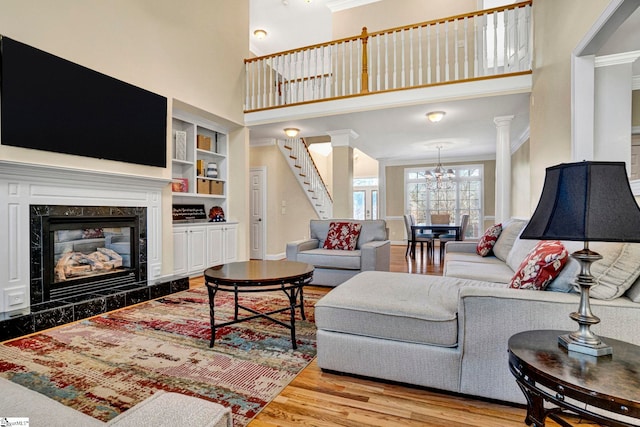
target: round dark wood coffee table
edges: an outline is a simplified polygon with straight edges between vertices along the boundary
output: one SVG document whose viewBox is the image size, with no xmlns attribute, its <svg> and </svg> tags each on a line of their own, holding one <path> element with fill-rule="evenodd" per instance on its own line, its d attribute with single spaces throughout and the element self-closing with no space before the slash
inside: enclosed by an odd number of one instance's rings
<svg viewBox="0 0 640 427">
<path fill-rule="evenodd" d="M 526 424 L 540 427 L 545 425 L 545 418 L 550 418 L 564 426 L 570 426 L 561 417 L 563 411 L 568 411 L 579 416 L 608 426 L 625 427 L 635 425 L 640 417 L 640 347 L 632 344 L 604 337 L 600 337 L 613 347 L 613 355 L 597 357 L 568 351 L 557 343 L 558 337 L 567 332 L 554 330 L 535 330 L 516 334 L 509 339 L 509 367 L 528 402 Z M 623 415 L 636 420 L 632 423 L 611 418 L 613 414 Z M 544 400 L 556 406 L 552 408 L 545 405 Z M 603 411 L 591 410 L 597 408 Z"/>
<path fill-rule="evenodd" d="M 290 329 L 293 349 L 297 348 L 295 337 L 295 309 L 299 306 L 302 319 L 306 319 L 304 309 L 303 286 L 310 282 L 313 276 L 314 266 L 305 263 L 290 261 L 275 261 L 252 260 L 241 262 L 237 262 L 216 266 L 205 270 L 204 275 L 209 297 L 211 332 L 210 348 L 214 345 L 216 328 L 230 325 L 260 317 L 266 318 L 280 325 Z M 270 292 L 268 291 L 283 291 L 289 299 L 289 306 L 287 307 L 267 312 L 260 312 L 239 304 L 238 297 L 240 293 Z M 215 322 L 215 296 L 218 291 L 234 292 L 234 320 L 217 324 Z M 285 323 L 270 316 L 270 315 L 290 310 L 290 324 Z M 254 314 L 253 315 L 239 318 L 239 308 Z"/>
</svg>

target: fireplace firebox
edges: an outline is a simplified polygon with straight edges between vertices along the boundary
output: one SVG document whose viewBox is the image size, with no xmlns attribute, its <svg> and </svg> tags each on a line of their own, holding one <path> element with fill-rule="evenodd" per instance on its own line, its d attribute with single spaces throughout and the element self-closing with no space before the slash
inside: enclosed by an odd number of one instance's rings
<svg viewBox="0 0 640 427">
<path fill-rule="evenodd" d="M 58 206 L 31 206 L 31 266 L 31 304 L 57 300 L 63 300 L 77 295 L 103 291 L 146 280 L 146 269 L 144 263 L 146 256 L 146 208 L 80 207 Z"/>
</svg>

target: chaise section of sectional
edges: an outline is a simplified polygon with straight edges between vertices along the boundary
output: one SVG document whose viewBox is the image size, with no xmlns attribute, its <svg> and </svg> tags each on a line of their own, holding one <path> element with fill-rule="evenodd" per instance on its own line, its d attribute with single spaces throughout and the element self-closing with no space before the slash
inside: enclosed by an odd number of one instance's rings
<svg viewBox="0 0 640 427">
<path fill-rule="evenodd" d="M 322 369 L 419 385 L 457 392 L 460 386 L 461 354 L 459 342 L 460 333 L 457 313 L 460 289 L 464 287 L 504 287 L 504 285 L 468 280 L 385 272 L 362 272 L 333 290 L 319 301 L 315 307 L 318 347 L 318 364 Z"/>
</svg>

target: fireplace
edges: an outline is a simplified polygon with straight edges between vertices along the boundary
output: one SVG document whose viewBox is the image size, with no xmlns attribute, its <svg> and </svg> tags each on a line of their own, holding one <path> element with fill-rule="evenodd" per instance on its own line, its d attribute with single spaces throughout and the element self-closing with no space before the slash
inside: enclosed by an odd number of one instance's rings
<svg viewBox="0 0 640 427">
<path fill-rule="evenodd" d="M 146 280 L 146 208 L 81 206 L 31 205 L 31 305 L 49 301 L 66 299 L 78 295 L 101 291 Z"/>
</svg>

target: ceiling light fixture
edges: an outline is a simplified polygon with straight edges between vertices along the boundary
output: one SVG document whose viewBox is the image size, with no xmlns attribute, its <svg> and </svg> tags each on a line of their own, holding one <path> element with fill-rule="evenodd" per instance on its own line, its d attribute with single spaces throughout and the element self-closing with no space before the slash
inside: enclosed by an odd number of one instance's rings
<svg viewBox="0 0 640 427">
<path fill-rule="evenodd" d="M 263 39 L 267 36 L 267 32 L 265 30 L 261 29 L 256 29 L 253 33 L 256 38 L 259 39 Z"/>
<path fill-rule="evenodd" d="M 291 138 L 292 138 L 296 137 L 299 133 L 299 129 L 297 128 L 285 128 L 284 131 L 287 136 Z"/>
<path fill-rule="evenodd" d="M 436 123 L 442 120 L 446 113 L 443 111 L 434 111 L 426 114 L 426 116 L 430 122 Z"/>
<path fill-rule="evenodd" d="M 430 171 L 428 170 L 424 173 L 427 180 L 427 184 L 431 190 L 438 190 L 451 189 L 453 185 L 453 180 L 455 177 L 455 172 L 450 168 L 445 170 L 441 162 L 440 156 L 440 152 L 443 146 L 440 145 L 436 146 L 438 152 L 438 162 L 435 169 Z"/>
</svg>

